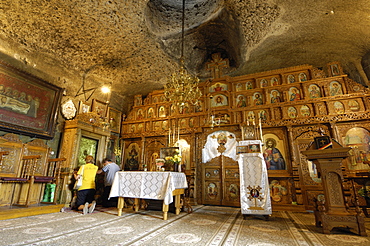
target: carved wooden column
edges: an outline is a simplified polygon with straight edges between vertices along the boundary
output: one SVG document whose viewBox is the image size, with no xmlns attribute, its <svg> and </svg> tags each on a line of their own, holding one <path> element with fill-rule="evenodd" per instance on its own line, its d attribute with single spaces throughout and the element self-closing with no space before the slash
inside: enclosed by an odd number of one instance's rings
<svg viewBox="0 0 370 246">
<path fill-rule="evenodd" d="M 351 148 L 336 147 L 331 149 L 313 150 L 302 151 L 303 154 L 307 156 L 307 158 L 315 163 L 322 180 L 322 184 L 324 189 L 325 201 L 316 201 L 316 208 L 314 212 L 315 214 L 316 226 L 323 226 L 323 233 L 328 234 L 335 227 L 349 227 L 351 231 L 362 236 L 367 236 L 364 224 L 364 219 L 360 211 L 354 213 L 348 210 L 345 204 L 345 202 L 342 183 L 343 177 L 341 166 L 342 160 L 348 157 L 348 152 Z"/>
</svg>

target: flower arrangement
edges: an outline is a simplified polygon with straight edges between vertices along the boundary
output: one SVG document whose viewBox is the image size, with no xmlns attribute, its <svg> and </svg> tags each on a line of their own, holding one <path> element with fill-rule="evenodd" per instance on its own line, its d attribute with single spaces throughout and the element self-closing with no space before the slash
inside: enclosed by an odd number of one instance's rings
<svg viewBox="0 0 370 246">
<path fill-rule="evenodd" d="M 173 156 L 166 156 L 165 159 L 166 162 L 165 167 L 166 170 L 173 171 L 177 172 L 179 169 L 179 164 L 181 163 L 182 157 L 178 150 L 176 151 Z"/>
<path fill-rule="evenodd" d="M 364 188 L 361 188 L 358 192 L 359 195 L 365 198 L 370 198 L 370 189 L 367 189 L 367 187 L 362 187 Z"/>
<path fill-rule="evenodd" d="M 177 154 L 173 156 L 169 156 L 165 157 L 166 162 L 176 163 L 177 164 L 181 162 L 182 158 L 182 156 L 178 154 Z"/>
</svg>

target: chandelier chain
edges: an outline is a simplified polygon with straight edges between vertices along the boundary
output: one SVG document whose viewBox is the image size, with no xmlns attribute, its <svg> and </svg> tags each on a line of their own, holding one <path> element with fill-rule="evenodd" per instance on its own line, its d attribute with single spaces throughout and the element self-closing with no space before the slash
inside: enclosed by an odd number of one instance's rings
<svg viewBox="0 0 370 246">
<path fill-rule="evenodd" d="M 169 77 L 167 82 L 164 87 L 165 89 L 164 93 L 167 100 L 175 104 L 179 107 L 184 107 L 189 104 L 193 104 L 193 105 L 197 104 L 199 99 L 202 95 L 202 94 L 198 87 L 199 82 L 199 78 L 191 75 L 186 72 L 184 60 L 184 41 L 185 37 L 184 33 L 185 11 L 185 0 L 183 0 L 182 13 L 182 26 L 181 45 L 180 68 L 179 72 L 173 74 Z"/>
</svg>

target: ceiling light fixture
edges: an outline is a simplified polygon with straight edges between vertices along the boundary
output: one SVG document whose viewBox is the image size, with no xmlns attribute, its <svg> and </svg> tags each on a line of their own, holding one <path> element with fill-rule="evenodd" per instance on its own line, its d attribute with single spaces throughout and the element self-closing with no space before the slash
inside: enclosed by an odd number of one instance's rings
<svg viewBox="0 0 370 246">
<path fill-rule="evenodd" d="M 179 72 L 173 74 L 168 78 L 168 82 L 164 86 L 165 89 L 164 94 L 168 101 L 172 102 L 181 108 L 185 106 L 189 103 L 194 105 L 198 103 L 198 99 L 202 96 L 202 94 L 198 87 L 199 82 L 199 78 L 195 76 L 188 74 L 185 69 L 184 62 L 184 33 L 185 11 L 185 0 L 183 0 L 182 13 L 182 31 L 181 48 L 180 67 Z"/>
<path fill-rule="evenodd" d="M 101 89 L 104 94 L 110 93 L 111 90 L 109 86 L 105 85 L 104 86 L 103 85 Z"/>
</svg>

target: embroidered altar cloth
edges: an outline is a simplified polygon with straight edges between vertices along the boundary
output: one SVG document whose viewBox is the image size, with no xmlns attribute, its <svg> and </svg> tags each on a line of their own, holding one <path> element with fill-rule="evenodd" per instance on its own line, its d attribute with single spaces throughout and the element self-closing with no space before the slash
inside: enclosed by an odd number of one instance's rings
<svg viewBox="0 0 370 246">
<path fill-rule="evenodd" d="M 185 174 L 180 172 L 155 172 L 133 171 L 123 171 L 121 172 L 117 172 L 115 175 L 110 194 L 110 197 L 126 197 L 135 198 L 150 199 L 163 200 L 165 205 L 167 205 L 173 202 L 173 197 L 172 192 L 177 189 L 183 189 L 188 187 Z"/>
<path fill-rule="evenodd" d="M 203 149 L 202 150 L 202 162 L 204 163 L 208 162 L 212 159 L 221 155 L 221 154 L 230 158 L 234 160 L 236 160 L 236 149 L 237 143 L 236 139 L 235 134 L 232 133 L 227 131 L 217 131 L 207 136 L 207 140 L 205 145 Z M 218 147 L 221 145 L 225 147 L 224 151 L 220 152 Z M 221 136 L 225 136 L 222 139 Z"/>
<path fill-rule="evenodd" d="M 261 152 L 257 152 L 255 153 L 244 153 L 238 154 L 237 160 L 239 164 L 240 178 L 240 192 L 241 210 L 242 214 L 268 215 L 272 214 L 271 200 L 268 180 L 268 176 L 266 164 L 263 156 Z M 239 141 L 239 146 L 253 145 L 257 145 L 261 146 L 261 140 L 247 140 L 245 141 Z"/>
</svg>

